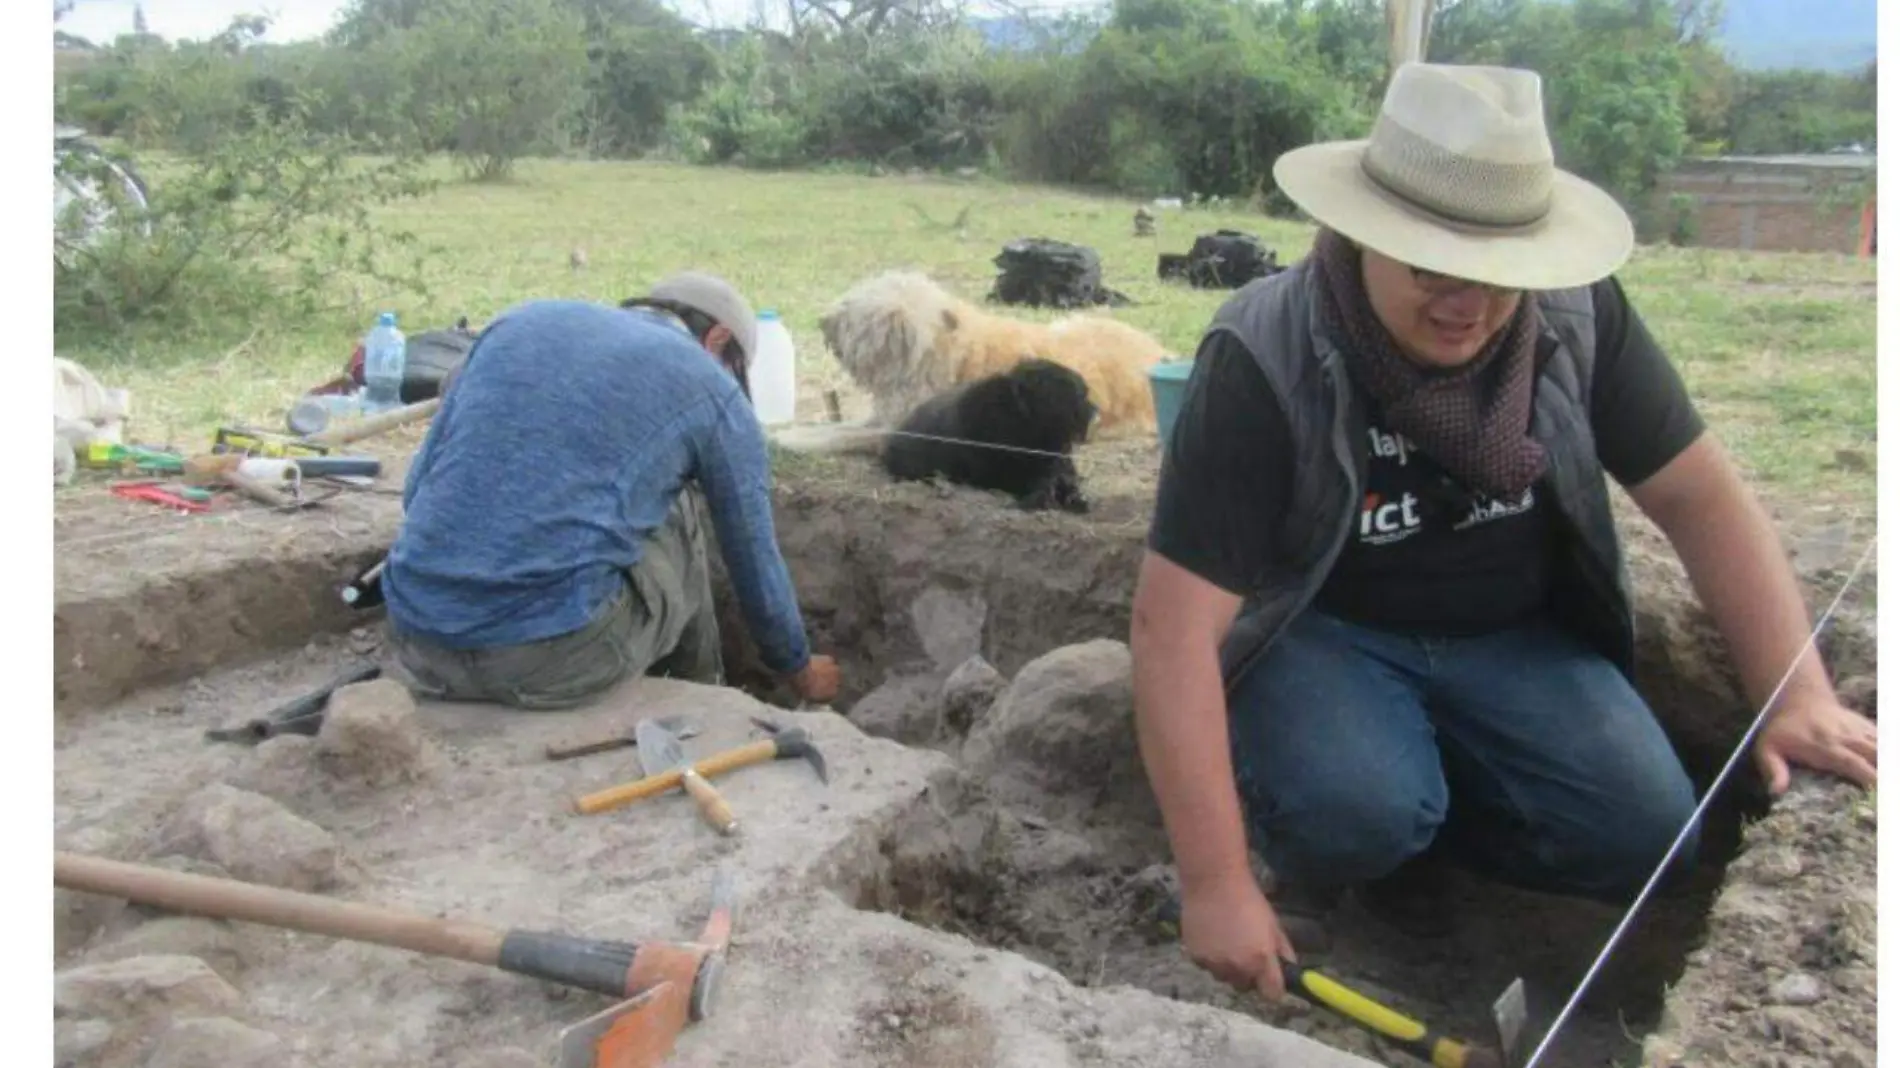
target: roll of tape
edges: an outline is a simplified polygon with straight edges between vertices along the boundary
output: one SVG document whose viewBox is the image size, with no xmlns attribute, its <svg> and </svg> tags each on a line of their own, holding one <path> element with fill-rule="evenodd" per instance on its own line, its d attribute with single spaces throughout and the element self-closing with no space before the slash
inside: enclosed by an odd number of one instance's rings
<svg viewBox="0 0 1900 1068">
<path fill-rule="evenodd" d="M 298 481 L 300 473 L 294 460 L 281 458 L 251 457 L 243 460 L 238 467 L 238 473 L 246 477 L 267 483 L 294 483 Z"/>
</svg>

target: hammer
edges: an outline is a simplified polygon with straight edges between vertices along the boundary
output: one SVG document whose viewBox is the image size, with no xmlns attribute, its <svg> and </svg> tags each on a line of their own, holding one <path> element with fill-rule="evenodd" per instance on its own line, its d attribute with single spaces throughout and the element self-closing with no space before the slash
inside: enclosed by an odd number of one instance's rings
<svg viewBox="0 0 1900 1068">
<path fill-rule="evenodd" d="M 812 765 L 821 782 L 829 782 L 825 758 L 802 727 L 781 728 L 768 720 L 753 717 L 752 722 L 772 736 L 712 756 L 691 765 L 690 769 L 705 778 L 768 761 L 803 758 Z M 577 814 L 595 814 L 678 788 L 687 769 L 679 767 L 580 797 L 572 806 Z"/>
</svg>

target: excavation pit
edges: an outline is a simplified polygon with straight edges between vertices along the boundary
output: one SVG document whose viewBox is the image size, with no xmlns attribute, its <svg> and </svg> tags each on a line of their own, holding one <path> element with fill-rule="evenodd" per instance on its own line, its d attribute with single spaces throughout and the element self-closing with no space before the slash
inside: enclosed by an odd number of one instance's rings
<svg viewBox="0 0 1900 1068">
<path fill-rule="evenodd" d="M 1294 999 L 1271 1007 L 1201 975 L 1155 921 L 1168 884 L 1167 851 L 1127 735 L 1123 637 L 1148 506 L 1141 493 L 1103 494 L 1089 517 L 1024 515 L 979 494 L 880 485 L 867 469 L 793 466 L 780 478 L 778 528 L 819 648 L 837 651 L 848 673 L 838 715 L 792 712 L 786 693 L 763 682 L 722 585 L 729 662 L 754 694 L 632 683 L 642 713 L 673 696 L 717 728 L 691 750 L 748 736 L 751 714 L 819 721 L 868 773 L 819 793 L 789 766 L 736 773 L 727 795 L 753 824 L 743 845 L 725 846 L 677 795 L 642 813 L 574 818 L 561 808 L 577 791 L 630 777 L 631 754 L 549 768 L 537 746 L 625 724 L 626 703 L 550 719 L 423 704 L 416 716 L 429 747 L 414 781 L 335 782 L 292 741 L 260 754 L 205 746 L 200 734 L 298 694 L 358 658 L 382 656 L 373 621 L 333 607 L 334 588 L 377 553 L 395 527 L 394 501 L 361 499 L 340 515 L 217 543 L 136 575 L 138 554 L 106 555 L 109 583 L 76 552 L 61 555 L 57 836 L 60 847 L 206 866 L 203 845 L 153 857 L 185 799 L 217 784 L 272 798 L 335 841 L 335 863 L 304 853 L 319 892 L 506 923 L 542 923 L 614 937 L 672 936 L 700 922 L 711 857 L 739 858 L 756 893 L 742 922 L 720 1014 L 683 1040 L 677 1064 L 712 1064 L 764 1047 L 772 1064 L 1412 1063 L 1354 1028 Z M 1816 1063 L 1872 1062 L 1872 961 L 1859 956 L 1873 885 L 1871 818 L 1843 794 L 1818 801 L 1808 785 L 1757 828 L 1736 869 L 1770 874 L 1723 880 L 1744 819 L 1765 809 L 1748 779 L 1718 803 L 1697 881 L 1646 911 L 1544 1065 L 1636 1064 L 1646 1035 L 1660 1048 L 1733 1052 L 1737 1034 Z M 553 1032 L 598 1007 L 590 999 L 466 965 L 246 926 L 181 920 L 61 894 L 58 970 L 194 956 L 233 989 L 192 1010 L 277 1038 L 280 1060 L 309 1065 L 463 1063 L 479 1049 L 500 1065 L 542 1063 Z M 1518 974 L 1532 990 L 1534 1024 L 1546 1023 L 1618 919 L 1610 910 L 1458 880 L 1456 931 L 1447 942 L 1413 942 L 1351 906 L 1338 918 L 1326 971 L 1458 1035 L 1482 1036 L 1490 998 Z M 1632 527 L 1632 571 L 1643 594 L 1644 686 L 1703 785 L 1747 721 L 1715 642 L 1653 536 Z M 138 1064 L 166 1038 L 160 1016 L 110 1020 L 80 1012 L 59 1021 L 73 1065 Z M 1850 615 L 1823 646 L 1848 689 L 1871 703 L 1872 631 Z M 1839 908 L 1822 898 L 1835 878 L 1868 892 Z M 855 781 L 873 793 L 835 811 L 817 809 Z M 1761 917 L 1784 914 L 1791 947 L 1765 954 L 1780 934 Z M 1811 593 L 1830 594 L 1839 574 L 1809 574 Z M 1864 1011 L 1862 1031 L 1818 1023 Z M 1118 459 L 1140 476 L 1148 458 Z"/>
</svg>

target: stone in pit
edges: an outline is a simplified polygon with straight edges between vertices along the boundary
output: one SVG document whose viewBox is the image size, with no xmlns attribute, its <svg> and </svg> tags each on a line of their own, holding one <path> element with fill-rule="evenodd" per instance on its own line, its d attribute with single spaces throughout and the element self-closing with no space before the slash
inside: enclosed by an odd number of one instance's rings
<svg viewBox="0 0 1900 1068">
<path fill-rule="evenodd" d="M 957 594 L 934 584 L 918 596 L 911 605 L 912 625 L 926 654 L 936 667 L 937 672 L 947 672 L 981 652 L 983 630 L 987 617 L 987 602 L 973 590 Z"/>
<path fill-rule="evenodd" d="M 169 843 L 170 849 L 200 856 L 219 865 L 236 879 L 302 891 L 315 891 L 337 882 L 338 847 L 331 833 L 293 813 L 272 799 L 218 782 L 188 797 L 174 822 Z"/>
<path fill-rule="evenodd" d="M 153 1052 L 142 1068 L 206 1068 L 215 1064 L 219 1068 L 269 1068 L 282 1063 L 282 1041 L 276 1034 L 248 1026 L 228 1017 L 177 1018 L 159 1038 Z"/>
<path fill-rule="evenodd" d="M 944 680 L 937 697 L 939 728 L 943 733 L 960 738 L 966 736 L 972 725 L 986 715 L 1007 686 L 1008 680 L 982 656 L 972 656 L 954 669 Z"/>
<path fill-rule="evenodd" d="M 857 702 L 850 710 L 849 719 L 868 734 L 891 739 L 907 745 L 928 746 L 937 738 L 938 718 L 935 701 L 940 685 L 935 677 L 923 674 L 901 674 L 891 676 Z"/>
<path fill-rule="evenodd" d="M 413 780 L 422 774 L 430 757 L 430 749 L 416 718 L 416 705 L 407 688 L 398 681 L 385 677 L 341 687 L 331 698 L 316 743 L 324 768 L 341 777 L 358 779 L 372 786 L 385 786 Z"/>
</svg>

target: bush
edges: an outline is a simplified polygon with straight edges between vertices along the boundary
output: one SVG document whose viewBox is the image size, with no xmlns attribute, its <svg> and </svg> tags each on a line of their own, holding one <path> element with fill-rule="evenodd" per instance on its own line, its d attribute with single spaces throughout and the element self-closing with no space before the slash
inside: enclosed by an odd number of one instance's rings
<svg viewBox="0 0 1900 1068">
<path fill-rule="evenodd" d="M 413 247 L 413 234 L 382 232 L 371 219 L 373 207 L 428 191 L 414 157 L 365 163 L 349 156 L 341 139 L 310 134 L 295 111 L 285 123 L 254 122 L 198 154 L 173 161 L 132 161 L 150 183 L 147 208 L 119 199 L 113 206 L 121 223 L 97 232 L 91 240 L 62 242 L 55 256 L 55 333 L 60 342 L 122 331 L 133 324 L 187 330 L 206 321 L 233 317 L 307 316 L 343 304 L 343 283 L 354 278 L 421 292 L 421 255 L 401 267 L 390 267 L 393 250 Z"/>
</svg>

